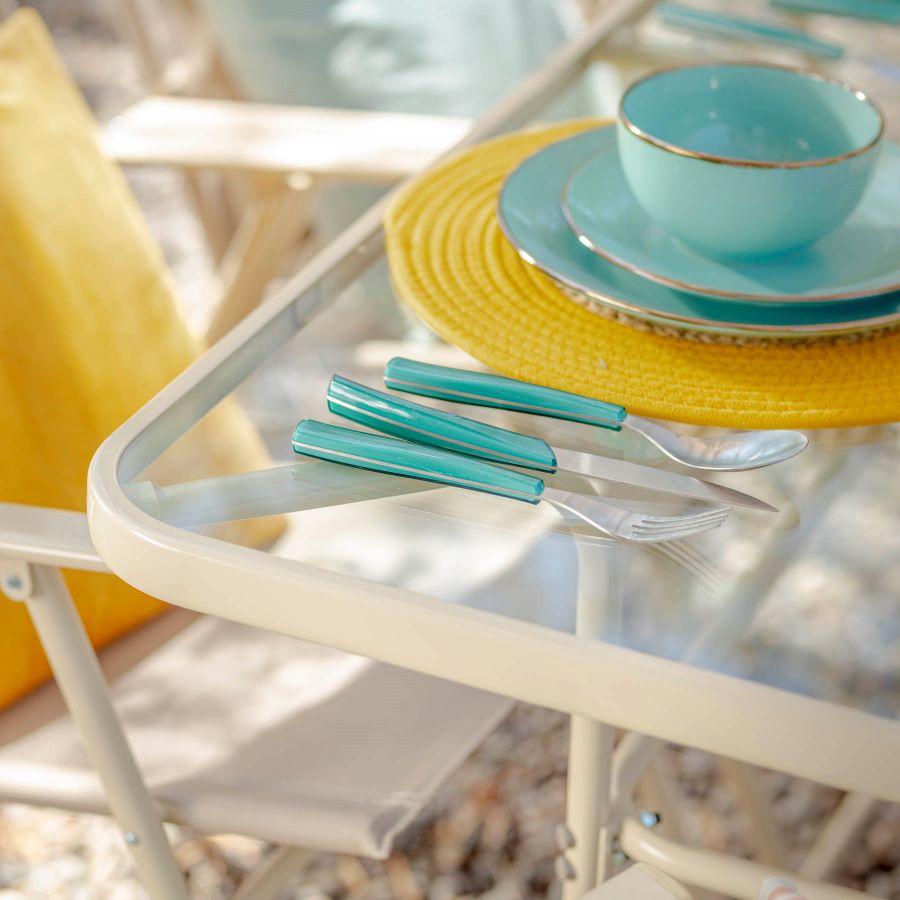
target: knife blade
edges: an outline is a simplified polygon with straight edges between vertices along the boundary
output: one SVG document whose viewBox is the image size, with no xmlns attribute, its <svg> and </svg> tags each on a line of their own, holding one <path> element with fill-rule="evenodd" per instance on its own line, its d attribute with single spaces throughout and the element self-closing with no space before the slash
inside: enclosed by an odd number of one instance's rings
<svg viewBox="0 0 900 900">
<path fill-rule="evenodd" d="M 691 476 L 573 450 L 555 449 L 540 438 L 521 434 L 394 396 L 335 375 L 328 388 L 327 399 L 329 410 L 335 414 L 393 436 L 493 462 L 551 473 L 568 472 L 585 477 L 653 490 L 663 493 L 727 506 L 772 511 L 778 511 L 766 502 L 736 490 Z"/>
<path fill-rule="evenodd" d="M 739 507 L 776 512 L 776 508 L 762 500 L 731 488 L 691 476 L 620 460 L 603 457 L 584 452 L 558 448 L 552 448 L 557 460 L 557 472 L 578 474 L 590 478 L 596 478 L 624 485 L 643 487 L 673 495 L 735 507 Z"/>
</svg>

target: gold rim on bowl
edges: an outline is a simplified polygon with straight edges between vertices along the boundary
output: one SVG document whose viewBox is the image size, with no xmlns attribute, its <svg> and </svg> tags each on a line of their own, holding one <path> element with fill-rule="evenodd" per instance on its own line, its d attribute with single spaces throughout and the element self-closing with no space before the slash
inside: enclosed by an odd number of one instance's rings
<svg viewBox="0 0 900 900">
<path fill-rule="evenodd" d="M 751 168 L 774 169 L 795 169 L 819 167 L 836 163 L 864 154 L 878 144 L 885 130 L 885 118 L 880 108 L 870 96 L 846 82 L 805 69 L 787 65 L 758 62 L 705 62 L 674 65 L 655 69 L 630 84 L 621 97 L 618 108 L 619 121 L 632 134 L 647 143 L 678 155 L 722 165 Z M 801 161 L 777 161 L 749 160 L 695 151 L 650 135 L 637 126 L 627 115 L 624 110 L 625 101 L 632 91 L 647 81 L 666 73 L 694 68 L 709 68 L 713 67 L 736 68 L 754 67 L 792 72 L 814 80 L 833 85 L 853 95 L 859 100 L 867 104 L 876 114 L 879 126 L 875 136 L 863 146 L 839 155 Z"/>
</svg>

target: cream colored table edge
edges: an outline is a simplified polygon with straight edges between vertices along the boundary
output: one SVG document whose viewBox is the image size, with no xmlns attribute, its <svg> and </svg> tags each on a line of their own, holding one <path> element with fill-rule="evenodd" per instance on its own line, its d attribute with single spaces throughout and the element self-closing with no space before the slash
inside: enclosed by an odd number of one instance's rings
<svg viewBox="0 0 900 900">
<path fill-rule="evenodd" d="M 168 525 L 133 504 L 122 488 L 228 393 L 258 364 L 294 333 L 298 321 L 365 270 L 383 252 L 382 204 L 369 211 L 264 305 L 260 307 L 112 435 L 96 454 L 89 475 L 89 519 L 93 543 L 109 568 L 134 586 L 177 605 L 324 644 L 571 714 L 586 722 L 602 723 L 900 803 L 900 725 L 883 718 L 675 662 L 469 608 L 453 606 L 427 596 L 326 571 L 212 539 Z M 477 124 L 459 146 L 469 145 L 527 120 L 588 64 L 601 42 L 652 6 L 651 0 L 629 0 L 615 4 Z M 593 884 L 593 862 L 602 875 L 602 852 L 586 853 L 587 835 L 576 849 L 582 866 L 568 892 Z M 634 853 L 660 856 L 648 835 L 630 818 L 621 827 Z M 811 898 L 859 896 L 842 889 L 803 886 Z M 597 725 L 584 745 L 608 743 L 608 731 Z M 749 896 L 749 883 L 760 875 L 754 870 L 739 891 L 729 876 L 733 896 Z M 600 790 L 616 795 L 601 767 Z M 597 809 L 592 826 L 610 816 Z"/>
</svg>

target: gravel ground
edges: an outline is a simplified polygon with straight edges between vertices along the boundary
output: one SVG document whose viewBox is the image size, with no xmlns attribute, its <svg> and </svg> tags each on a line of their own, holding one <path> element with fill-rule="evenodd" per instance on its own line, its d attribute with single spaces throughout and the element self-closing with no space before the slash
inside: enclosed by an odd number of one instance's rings
<svg viewBox="0 0 900 900">
<path fill-rule="evenodd" d="M 428 813 L 403 835 L 390 859 L 383 863 L 327 854 L 318 857 L 284 899 L 352 898 L 356 900 L 444 900 L 474 896 L 500 900 L 552 896 L 556 824 L 563 819 L 568 727 L 564 716 L 521 705 L 445 785 Z M 136 900 L 145 896 L 137 882 L 117 829 L 108 819 L 18 806 L 0 807 L 0 900 Z M 752 838 L 727 775 L 710 755 L 694 750 L 667 748 L 662 764 L 677 780 L 682 805 L 680 824 L 688 841 L 744 856 L 752 852 Z M 225 900 L 268 849 L 258 841 L 228 834 L 206 838 L 168 825 L 181 866 L 188 873 L 192 897 L 203 900 Z M 758 772 L 760 792 L 771 801 L 773 815 L 783 835 L 787 864 L 796 864 L 841 795 L 836 791 L 778 774 Z M 876 897 L 900 898 L 900 808 L 883 804 L 848 859 L 839 881 Z M 617 865 L 627 864 L 617 853 Z"/>
<path fill-rule="evenodd" d="M 567 719 L 550 711 L 521 706 L 446 784 L 427 815 L 410 828 L 387 863 L 377 863 L 327 854 L 316 859 L 297 886 L 285 893 L 285 898 L 427 898 L 434 900 L 473 896 L 499 899 L 546 896 L 552 889 L 555 854 L 554 828 L 563 819 L 567 737 Z M 106 818 L 9 805 L 0 807 L 0 900 L 130 900 L 144 897 L 116 827 Z M 115 39 L 105 5 L 87 1 L 42 0 L 34 4 L 48 21 L 64 57 L 100 120 L 106 120 L 142 92 L 137 68 L 128 50 Z M 161 170 L 140 170 L 128 176 L 172 269 L 190 323 L 200 329 L 215 282 L 199 228 L 192 217 L 177 174 Z M 681 812 L 678 823 L 688 841 L 746 856 L 754 850 L 748 821 L 741 812 L 728 769 L 699 751 L 667 748 L 660 762 L 677 783 Z M 171 826 L 179 861 L 190 878 L 192 896 L 201 900 L 225 898 L 269 849 L 258 841 L 234 836 L 202 837 Z M 839 792 L 777 774 L 759 772 L 758 791 L 769 803 L 783 836 L 787 863 L 797 863 L 840 798 Z M 840 872 L 839 881 L 877 897 L 900 898 L 900 807 L 881 805 Z"/>
</svg>

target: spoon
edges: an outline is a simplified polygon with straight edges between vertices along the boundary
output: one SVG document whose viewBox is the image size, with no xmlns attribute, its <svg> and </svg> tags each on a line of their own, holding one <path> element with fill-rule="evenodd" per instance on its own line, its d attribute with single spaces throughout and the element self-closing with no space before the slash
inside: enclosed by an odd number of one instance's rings
<svg viewBox="0 0 900 900">
<path fill-rule="evenodd" d="M 738 431 L 716 436 L 692 437 L 674 431 L 656 422 L 629 414 L 620 424 L 642 435 L 670 458 L 684 465 L 699 469 L 725 471 L 742 471 L 771 465 L 788 459 L 800 453 L 808 444 L 808 437 L 801 432 L 790 430 L 776 430 Z"/>
<path fill-rule="evenodd" d="M 429 364 L 397 357 L 386 364 L 384 376 L 385 385 L 392 389 L 459 403 L 485 406 L 559 418 L 617 430 L 628 428 L 640 434 L 673 460 L 693 468 L 722 471 L 742 471 L 775 464 L 795 456 L 807 446 L 808 438 L 802 432 L 787 430 L 732 432 L 721 436 L 693 437 L 678 433 L 656 422 L 629 414 L 624 407 L 566 392 L 495 375 Z"/>
</svg>

